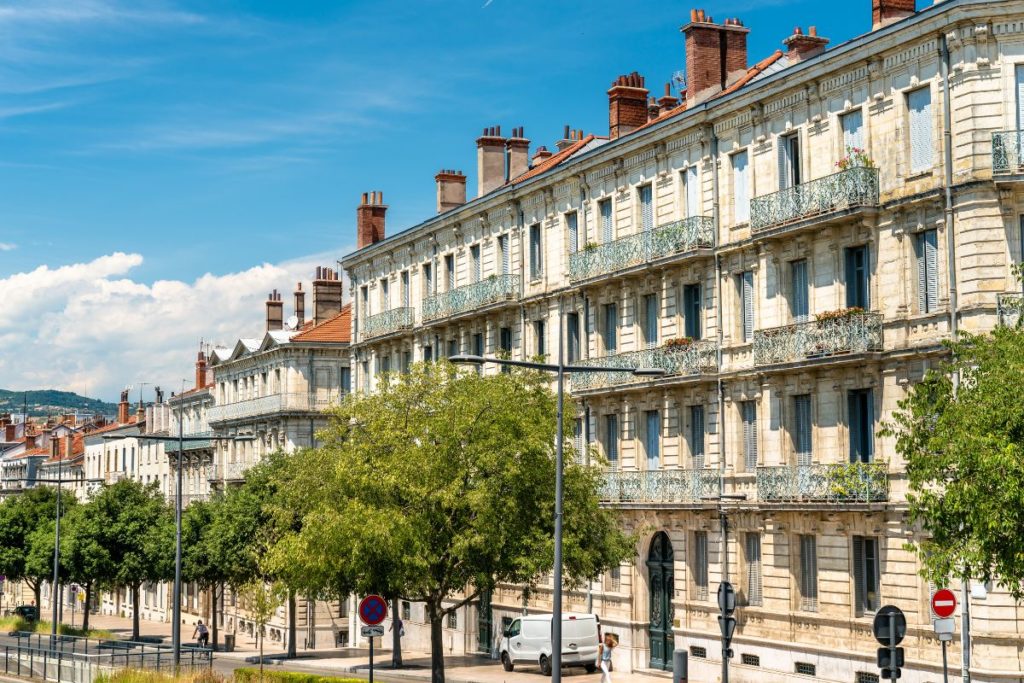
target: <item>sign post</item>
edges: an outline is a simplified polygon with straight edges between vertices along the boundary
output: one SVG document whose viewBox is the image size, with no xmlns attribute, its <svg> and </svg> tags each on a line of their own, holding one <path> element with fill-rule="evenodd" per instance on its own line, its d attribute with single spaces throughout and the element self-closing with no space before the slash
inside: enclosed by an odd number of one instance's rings
<svg viewBox="0 0 1024 683">
<path fill-rule="evenodd" d="M 720 610 L 719 622 L 722 638 L 722 683 L 728 683 L 728 661 L 732 656 L 731 643 L 736 625 L 736 619 L 733 615 L 736 605 L 736 600 L 734 588 L 728 581 L 724 581 L 720 584 L 717 595 L 718 603 Z"/>
<path fill-rule="evenodd" d="M 957 604 L 955 593 L 948 589 L 944 588 L 938 590 L 932 595 L 931 602 L 932 613 L 937 617 L 933 620 L 933 626 L 942 646 L 944 683 L 948 683 L 947 643 L 952 639 L 955 628 L 955 622 L 952 617 L 955 611 Z"/>
<path fill-rule="evenodd" d="M 374 651 L 374 636 L 382 637 L 384 632 L 381 624 L 387 616 L 387 602 L 379 595 L 371 594 L 361 600 L 358 607 L 358 613 L 361 620 L 365 625 L 361 630 L 361 634 L 369 638 L 369 683 L 373 683 L 374 679 L 373 673 Z"/>
</svg>

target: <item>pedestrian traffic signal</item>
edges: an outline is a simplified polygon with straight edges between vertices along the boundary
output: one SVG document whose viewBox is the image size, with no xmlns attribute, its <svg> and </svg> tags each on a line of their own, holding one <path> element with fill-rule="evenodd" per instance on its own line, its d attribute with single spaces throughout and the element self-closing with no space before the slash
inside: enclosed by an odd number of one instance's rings
<svg viewBox="0 0 1024 683">
<path fill-rule="evenodd" d="M 898 669 L 904 666 L 904 648 L 899 647 L 895 648 L 878 648 L 877 653 L 877 666 L 881 669 L 889 669 L 894 668 Z"/>
<path fill-rule="evenodd" d="M 891 669 L 886 668 L 881 670 L 881 678 L 884 679 L 895 680 L 901 678 L 901 671 L 899 668 Z"/>
</svg>

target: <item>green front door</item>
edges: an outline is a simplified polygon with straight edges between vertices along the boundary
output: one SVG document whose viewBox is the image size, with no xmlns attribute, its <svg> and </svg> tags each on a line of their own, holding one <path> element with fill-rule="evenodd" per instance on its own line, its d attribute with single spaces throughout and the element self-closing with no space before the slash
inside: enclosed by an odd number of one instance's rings
<svg viewBox="0 0 1024 683">
<path fill-rule="evenodd" d="M 490 591 L 482 591 L 478 608 L 478 651 L 483 654 L 490 656 L 493 644 L 492 639 L 493 618 L 491 606 L 491 595 Z"/>
<path fill-rule="evenodd" d="M 650 668 L 668 671 L 672 670 L 672 660 L 674 648 L 673 622 L 674 616 L 672 602 L 674 591 L 673 564 L 673 552 L 670 540 L 665 532 L 659 532 L 653 540 L 647 562 L 650 592 L 649 600 L 650 608 L 649 638 L 650 642 Z"/>
</svg>

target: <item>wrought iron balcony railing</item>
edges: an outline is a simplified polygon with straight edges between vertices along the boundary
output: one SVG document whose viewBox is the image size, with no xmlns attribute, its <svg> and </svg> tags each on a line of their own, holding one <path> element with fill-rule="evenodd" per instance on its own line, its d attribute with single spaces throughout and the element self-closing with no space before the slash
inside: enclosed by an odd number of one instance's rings
<svg viewBox="0 0 1024 683">
<path fill-rule="evenodd" d="M 601 245 L 591 246 L 570 255 L 568 276 L 571 281 L 582 281 L 596 276 L 608 274 L 647 262 L 657 258 L 702 247 L 711 247 L 714 243 L 714 223 L 710 216 L 694 216 Z"/>
<path fill-rule="evenodd" d="M 1024 131 L 1006 131 L 1002 132 L 994 132 L 992 138 L 992 176 L 1024 174 L 1024 158 L 1022 158 L 1022 146 L 1024 146 Z"/>
<path fill-rule="evenodd" d="M 361 324 L 361 334 L 364 339 L 377 337 L 412 328 L 414 324 L 414 310 L 410 307 L 399 307 L 367 317 Z"/>
<path fill-rule="evenodd" d="M 696 503 L 705 498 L 718 496 L 721 492 L 721 481 L 718 470 L 710 469 L 671 469 L 650 471 L 629 471 L 611 470 L 607 472 L 600 493 L 600 501 L 608 503 Z"/>
<path fill-rule="evenodd" d="M 340 402 L 342 396 L 336 389 L 321 392 L 273 394 L 261 397 L 217 405 L 209 408 L 207 416 L 208 423 L 212 424 L 278 413 L 293 412 L 320 412 Z"/>
<path fill-rule="evenodd" d="M 875 312 L 852 313 L 838 317 L 755 331 L 753 341 L 754 365 L 769 365 L 845 354 L 882 350 L 882 315 Z"/>
<path fill-rule="evenodd" d="M 751 231 L 756 234 L 799 220 L 858 207 L 877 206 L 879 202 L 878 168 L 855 167 L 751 200 Z"/>
<path fill-rule="evenodd" d="M 622 353 L 575 362 L 574 365 L 632 368 L 660 368 L 666 370 L 666 376 L 683 376 L 714 372 L 717 368 L 717 348 L 715 342 L 698 340 L 685 345 L 667 346 Z M 571 375 L 571 386 L 573 391 L 588 390 L 649 380 L 649 378 L 635 376 L 628 372 L 606 372 L 597 371 L 575 373 Z"/>
<path fill-rule="evenodd" d="M 1015 327 L 1020 323 L 1022 310 L 1024 312 L 1024 297 L 1019 293 L 1003 293 L 998 295 L 997 300 L 997 311 L 999 324 L 1008 327 Z"/>
<path fill-rule="evenodd" d="M 210 468 L 208 472 L 208 479 L 215 481 L 240 481 L 244 479 L 244 472 L 255 464 L 251 462 L 236 462 L 232 463 L 224 463 L 218 464 Z"/>
<path fill-rule="evenodd" d="M 492 275 L 478 282 L 433 295 L 424 299 L 422 307 L 422 316 L 424 321 L 436 320 L 460 314 L 484 306 L 504 301 L 518 300 L 521 295 L 521 283 L 519 275 L 509 274 Z"/>
<path fill-rule="evenodd" d="M 186 433 L 183 435 L 189 439 L 182 442 L 183 448 L 186 453 L 193 451 L 213 449 L 214 445 L 214 433 L 210 430 L 200 432 Z M 177 432 L 175 431 L 169 435 L 164 443 L 165 452 L 169 454 L 178 452 L 178 447 Z M 207 437 L 203 440 L 199 441 L 195 440 L 200 437 Z"/>
<path fill-rule="evenodd" d="M 787 466 L 757 467 L 756 480 L 758 498 L 762 501 L 830 502 L 852 502 L 869 503 L 889 500 L 888 464 L 876 461 L 868 463 L 818 464 Z"/>
</svg>

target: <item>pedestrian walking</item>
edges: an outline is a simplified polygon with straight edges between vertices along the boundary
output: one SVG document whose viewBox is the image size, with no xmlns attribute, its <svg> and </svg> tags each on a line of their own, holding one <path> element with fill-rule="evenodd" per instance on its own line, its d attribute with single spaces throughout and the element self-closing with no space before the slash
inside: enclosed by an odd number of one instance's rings
<svg viewBox="0 0 1024 683">
<path fill-rule="evenodd" d="M 605 633 L 603 642 L 599 645 L 598 662 L 602 674 L 601 683 L 612 683 L 611 674 L 612 668 L 612 652 L 618 644 L 618 639 L 616 635 L 612 633 Z"/>
</svg>

